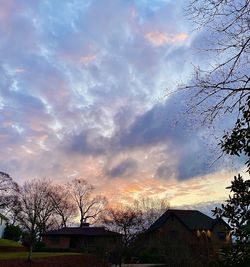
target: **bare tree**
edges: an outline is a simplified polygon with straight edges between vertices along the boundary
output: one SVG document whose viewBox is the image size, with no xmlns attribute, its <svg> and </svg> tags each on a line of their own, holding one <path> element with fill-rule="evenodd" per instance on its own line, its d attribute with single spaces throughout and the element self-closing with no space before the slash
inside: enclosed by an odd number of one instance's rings
<svg viewBox="0 0 250 267">
<path fill-rule="evenodd" d="M 102 219 L 102 220 L 105 226 L 111 230 L 121 233 L 123 236 L 123 243 L 125 248 L 129 248 L 128 247 L 132 241 L 136 238 L 138 234 L 142 232 L 142 225 L 143 219 L 141 211 L 135 210 L 133 208 L 129 207 L 122 207 L 118 209 L 115 209 L 109 208 L 106 212 Z"/>
<path fill-rule="evenodd" d="M 240 109 L 245 103 L 250 93 L 250 70 L 249 66 L 250 60 L 250 0 L 234 0 L 230 1 L 224 0 L 191 0 L 187 10 L 189 17 L 197 24 L 199 28 L 205 28 L 207 32 L 208 40 L 206 52 L 208 56 L 212 56 L 211 64 L 206 69 L 196 68 L 195 76 L 192 84 L 183 87 L 189 89 L 193 89 L 194 94 L 192 100 L 192 108 L 203 105 L 207 105 L 203 111 L 205 115 L 205 120 L 213 121 L 218 115 Z"/>
<path fill-rule="evenodd" d="M 57 186 L 54 186 L 51 192 L 51 197 L 54 208 L 54 212 L 59 218 L 58 228 L 64 227 L 67 227 L 67 223 L 76 216 L 77 210 L 77 209 L 71 198 L 71 196 L 69 191 L 66 187 L 59 185 L 55 185 Z"/>
<path fill-rule="evenodd" d="M 123 239 L 125 248 L 127 248 L 136 237 L 147 230 L 151 224 L 153 224 L 169 207 L 169 202 L 166 197 L 161 199 L 145 197 L 140 199 L 136 200 L 129 206 L 122 206 L 115 209 L 111 208 L 107 209 L 105 213 L 102 218 L 102 222 L 111 230 L 116 231 L 123 234 Z"/>
<path fill-rule="evenodd" d="M 133 209 L 141 213 L 142 215 L 142 230 L 147 230 L 151 224 L 152 225 L 168 208 L 169 210 L 170 205 L 168 200 L 167 197 L 161 198 L 153 198 L 145 197 L 134 201 L 132 207 Z"/>
<path fill-rule="evenodd" d="M 32 257 L 32 253 L 35 242 L 40 236 L 42 232 L 47 230 L 51 225 L 51 220 L 53 213 L 54 207 L 50 197 L 51 192 L 50 189 L 51 184 L 47 181 L 41 180 L 33 180 L 33 181 L 25 183 L 20 189 L 18 196 L 18 203 L 19 207 L 18 220 L 21 226 L 28 236 L 29 247 L 29 251 L 28 260 L 31 261 Z"/>
<path fill-rule="evenodd" d="M 80 227 L 83 227 L 85 222 L 90 221 L 95 222 L 104 210 L 107 204 L 107 199 L 104 197 L 99 195 L 95 196 L 93 195 L 94 187 L 85 180 L 83 179 L 79 179 L 75 178 L 69 183 L 68 184 L 68 188 L 70 192 L 71 196 L 78 208 L 80 217 Z"/>
<path fill-rule="evenodd" d="M 55 216 L 55 207 L 54 202 L 53 202 L 51 197 L 53 193 L 52 189 L 52 185 L 50 181 L 45 180 L 45 181 L 38 180 L 36 183 L 37 189 L 40 190 L 40 204 L 41 209 L 39 215 L 39 223 L 40 227 L 39 232 L 39 236 L 38 238 L 40 242 L 41 238 L 41 234 L 47 231 L 55 228 L 57 224 L 56 221 L 54 214 Z"/>
<path fill-rule="evenodd" d="M 17 192 L 18 192 L 18 184 L 13 181 L 9 174 L 2 172 L 0 172 L 0 209 L 8 209 L 8 207 L 12 205 L 10 204 L 16 201 L 15 197 Z"/>
</svg>

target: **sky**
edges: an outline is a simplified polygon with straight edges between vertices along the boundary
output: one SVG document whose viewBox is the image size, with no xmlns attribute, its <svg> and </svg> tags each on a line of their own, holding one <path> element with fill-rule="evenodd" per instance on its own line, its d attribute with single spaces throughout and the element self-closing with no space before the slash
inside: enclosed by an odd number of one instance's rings
<svg viewBox="0 0 250 267">
<path fill-rule="evenodd" d="M 219 137 L 225 125 L 225 120 L 220 120 L 212 127 L 201 124 L 202 118 L 197 114 L 188 115 L 186 112 L 190 99 L 189 93 L 178 90 L 178 84 L 188 84 L 192 78 L 194 65 L 207 66 L 212 59 L 200 51 L 206 44 L 209 33 L 205 30 L 195 30 L 193 24 L 185 15 L 185 0 L 50 0 L 0 0 L 0 149 L 0 170 L 8 173 L 19 183 L 36 178 L 46 178 L 62 183 L 76 177 L 85 179 L 94 185 L 98 192 L 107 196 L 112 203 L 128 203 L 141 197 L 168 197 L 171 207 L 198 207 L 207 209 L 224 200 L 229 194 L 225 189 L 235 173 L 235 168 L 231 163 L 230 159 L 224 158 L 213 163 L 219 154 L 218 147 Z"/>
</svg>

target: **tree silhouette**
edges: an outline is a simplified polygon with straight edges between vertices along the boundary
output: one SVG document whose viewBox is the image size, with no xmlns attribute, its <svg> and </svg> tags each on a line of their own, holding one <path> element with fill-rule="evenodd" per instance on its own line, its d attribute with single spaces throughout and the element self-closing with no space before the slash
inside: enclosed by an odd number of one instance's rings
<svg viewBox="0 0 250 267">
<path fill-rule="evenodd" d="M 3 172 L 0 172 L 0 209 L 4 209 L 8 211 L 8 208 L 12 206 L 12 202 L 13 204 L 16 200 L 15 198 L 17 191 L 18 193 L 19 188 L 17 183 L 13 181 L 12 177 L 8 174 Z"/>
<path fill-rule="evenodd" d="M 234 177 L 234 179 L 231 183 L 231 186 L 227 187 L 227 189 L 230 189 L 231 194 L 225 204 L 222 204 L 220 209 L 216 207 L 213 211 L 214 215 L 221 218 L 225 218 L 228 222 L 232 229 L 232 233 L 235 239 L 235 243 L 230 250 L 222 253 L 222 258 L 225 266 L 249 266 L 250 260 L 250 180 L 246 180 L 244 181 L 241 175 L 239 175 Z"/>
<path fill-rule="evenodd" d="M 240 156 L 240 155 L 244 154 L 247 158 L 246 164 L 248 169 L 247 170 L 249 174 L 250 172 L 250 98 L 249 96 L 245 106 L 240 107 L 241 116 L 237 121 L 235 125 L 235 126 L 231 132 L 228 132 L 224 135 L 220 144 L 223 151 L 228 154 Z"/>
<path fill-rule="evenodd" d="M 207 107 L 203 111 L 206 120 L 213 121 L 219 114 L 223 114 L 227 112 L 231 112 L 235 109 L 239 110 L 245 103 L 250 93 L 250 68 L 248 67 L 250 62 L 250 29 L 249 25 L 250 9 L 250 4 L 249 0 L 234 0 L 230 1 L 224 0 L 192 0 L 187 9 L 187 14 L 198 27 L 206 30 L 207 34 L 207 45 L 205 53 L 212 58 L 211 63 L 205 70 L 198 66 L 196 67 L 195 76 L 192 83 L 184 88 L 191 89 L 195 92 L 191 102 L 193 109 L 200 105 L 207 103 Z"/>
<path fill-rule="evenodd" d="M 142 212 L 134 209 L 130 207 L 122 207 L 118 209 L 114 209 L 112 208 L 108 209 L 102 219 L 103 223 L 111 230 L 117 231 L 123 235 L 123 242 L 125 249 L 127 249 L 131 243 L 137 236 L 137 235 L 143 231 L 143 230 L 142 226 L 143 222 Z"/>
<path fill-rule="evenodd" d="M 250 103 L 250 29 L 249 25 L 250 11 L 250 0 L 234 0 L 230 1 L 224 0 L 191 0 L 187 10 L 188 16 L 195 22 L 199 29 L 204 28 L 207 34 L 207 45 L 205 53 L 212 58 L 211 63 L 205 70 L 197 66 L 195 70 L 195 76 L 191 83 L 183 88 L 187 89 L 191 89 L 192 94 L 191 108 L 195 109 L 198 107 L 202 108 L 205 121 L 213 122 L 219 116 L 228 113 L 237 112 L 235 123 L 232 130 L 224 134 L 220 143 L 221 148 L 226 154 L 239 156 L 243 154 L 247 157 L 246 165 L 250 174 L 250 146 L 249 142 L 250 138 L 250 111 L 249 107 Z M 250 195 L 250 180 L 244 180 L 241 175 L 237 175 L 229 188 L 232 194 L 220 208 L 215 208 L 214 214 L 227 220 L 232 227 L 236 242 L 229 251 L 229 253 L 224 253 L 222 257 L 227 266 L 249 266 L 249 257 L 250 253 L 249 249 Z"/>
<path fill-rule="evenodd" d="M 94 187 L 86 181 L 87 180 L 75 178 L 69 183 L 68 184 L 68 189 L 70 193 L 72 198 L 76 205 L 78 209 L 80 217 L 80 227 L 83 227 L 85 223 L 89 221 L 89 220 L 96 221 L 105 208 L 107 204 L 107 201 L 105 197 L 99 195 L 95 196 L 93 195 Z"/>
</svg>

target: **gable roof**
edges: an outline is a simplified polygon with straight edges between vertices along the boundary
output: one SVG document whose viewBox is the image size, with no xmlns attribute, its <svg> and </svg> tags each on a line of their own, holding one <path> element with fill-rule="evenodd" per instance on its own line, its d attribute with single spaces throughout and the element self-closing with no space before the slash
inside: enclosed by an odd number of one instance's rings
<svg viewBox="0 0 250 267">
<path fill-rule="evenodd" d="M 43 236 L 48 236 L 71 235 L 75 235 L 94 236 L 116 236 L 120 235 L 119 233 L 110 231 L 105 229 L 104 227 L 67 227 L 63 228 L 56 230 L 49 231 L 43 234 Z"/>
<path fill-rule="evenodd" d="M 178 218 L 188 229 L 192 230 L 205 229 L 203 230 L 212 229 L 214 225 L 216 220 L 211 218 L 197 210 L 187 210 L 169 209 L 163 214 L 149 227 L 148 231 L 153 231 L 161 227 L 169 218 L 173 217 L 173 216 Z"/>
</svg>

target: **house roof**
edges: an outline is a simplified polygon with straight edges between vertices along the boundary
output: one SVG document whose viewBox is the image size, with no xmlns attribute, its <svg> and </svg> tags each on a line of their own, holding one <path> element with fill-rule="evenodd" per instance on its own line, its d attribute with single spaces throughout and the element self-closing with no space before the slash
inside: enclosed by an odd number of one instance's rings
<svg viewBox="0 0 250 267">
<path fill-rule="evenodd" d="M 170 218 L 174 216 L 178 218 L 185 226 L 191 230 L 195 230 L 202 229 L 206 230 L 208 229 L 212 229 L 215 224 L 218 221 L 215 219 L 213 219 L 197 210 L 187 210 L 169 209 L 161 216 L 149 227 L 148 231 L 153 231 L 159 228 Z"/>
<path fill-rule="evenodd" d="M 66 235 L 75 235 L 94 236 L 116 236 L 120 235 L 119 233 L 110 231 L 106 229 L 103 227 L 90 227 L 86 226 L 88 227 L 67 227 L 56 230 L 49 231 L 43 234 L 43 236 L 51 236 Z"/>
</svg>

